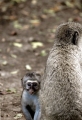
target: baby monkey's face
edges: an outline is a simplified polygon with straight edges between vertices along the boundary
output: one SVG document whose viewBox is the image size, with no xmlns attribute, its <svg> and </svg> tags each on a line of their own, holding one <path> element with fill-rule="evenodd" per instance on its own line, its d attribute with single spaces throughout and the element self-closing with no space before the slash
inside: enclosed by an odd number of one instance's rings
<svg viewBox="0 0 82 120">
<path fill-rule="evenodd" d="M 40 83 L 36 80 L 27 80 L 26 85 L 26 90 L 31 94 L 33 94 L 39 91 L 40 87 Z"/>
<path fill-rule="evenodd" d="M 41 78 L 41 75 L 37 73 L 33 72 L 29 72 L 31 73 L 28 73 L 21 79 L 22 83 L 23 89 L 28 91 L 30 94 L 34 94 L 38 92 L 40 88 L 40 84 L 41 80 L 40 82 Z"/>
</svg>

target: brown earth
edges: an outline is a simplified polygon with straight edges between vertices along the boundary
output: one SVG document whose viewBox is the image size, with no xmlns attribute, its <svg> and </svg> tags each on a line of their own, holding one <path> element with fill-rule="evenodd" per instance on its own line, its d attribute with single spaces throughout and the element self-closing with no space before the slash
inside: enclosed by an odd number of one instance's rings
<svg viewBox="0 0 82 120">
<path fill-rule="evenodd" d="M 76 4 L 71 3 L 71 5 L 66 4 L 60 0 L 46 0 L 34 1 L 37 3 L 33 3 L 33 1 L 26 0 L 28 1 L 13 6 L 9 8 L 8 9 L 4 14 L 0 12 L 0 63 L 0 110 L 1 118 L 0 120 L 13 120 L 15 119 L 24 120 L 24 117 L 22 116 L 20 101 L 22 89 L 21 84 L 21 79 L 28 70 L 29 68 L 26 69 L 26 65 L 30 65 L 32 69 L 31 71 L 36 71 L 42 74 L 43 74 L 44 69 L 48 54 L 50 49 L 54 42 L 55 30 L 58 25 L 65 22 L 70 21 L 74 21 L 82 23 L 82 15 L 81 11 L 76 5 Z M 37 47 L 35 50 L 32 46 L 32 43 L 36 42 L 35 43 L 39 42 L 43 43 L 43 47 Z M 19 117 L 15 116 L 19 115 Z"/>
</svg>

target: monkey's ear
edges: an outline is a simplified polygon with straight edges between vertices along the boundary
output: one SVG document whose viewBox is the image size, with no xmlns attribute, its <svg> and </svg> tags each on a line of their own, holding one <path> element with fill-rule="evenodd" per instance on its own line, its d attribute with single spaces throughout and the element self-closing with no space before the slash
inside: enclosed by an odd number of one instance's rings
<svg viewBox="0 0 82 120">
<path fill-rule="evenodd" d="M 74 45 L 77 45 L 79 36 L 79 34 L 76 30 L 73 35 L 72 42 Z"/>
</svg>

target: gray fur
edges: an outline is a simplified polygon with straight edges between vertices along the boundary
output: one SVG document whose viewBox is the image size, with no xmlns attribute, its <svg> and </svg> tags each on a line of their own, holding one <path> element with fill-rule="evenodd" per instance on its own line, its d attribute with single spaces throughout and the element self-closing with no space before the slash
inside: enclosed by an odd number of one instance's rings
<svg viewBox="0 0 82 120">
<path fill-rule="evenodd" d="M 55 36 L 55 40 L 54 45 L 49 54 L 44 73 L 43 80 L 41 86 L 40 98 L 41 104 L 42 113 L 41 120 L 82 120 L 82 66 L 81 68 L 82 60 L 82 26 L 78 23 L 70 22 L 61 25 L 57 28 Z M 76 36 L 75 33 L 75 32 L 77 32 Z"/>
<path fill-rule="evenodd" d="M 29 105 L 34 112 L 35 110 L 34 120 L 40 120 L 41 112 L 39 101 L 38 96 L 38 94 L 31 94 L 33 95 L 29 94 L 30 93 L 26 91 L 28 90 L 24 90 L 22 96 L 22 101 L 21 102 L 22 106 L 22 110 L 25 116 L 26 120 L 33 120 L 29 112 L 26 108 L 27 105 Z"/>
</svg>

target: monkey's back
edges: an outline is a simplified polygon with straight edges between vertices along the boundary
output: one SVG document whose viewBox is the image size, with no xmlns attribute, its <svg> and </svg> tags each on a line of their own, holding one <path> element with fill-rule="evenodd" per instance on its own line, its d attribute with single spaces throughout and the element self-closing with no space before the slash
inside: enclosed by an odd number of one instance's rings
<svg viewBox="0 0 82 120">
<path fill-rule="evenodd" d="M 54 46 L 51 51 L 48 58 L 47 62 L 44 76 L 42 84 L 41 97 L 42 107 L 42 111 L 44 115 L 42 116 L 44 116 L 42 120 L 82 120 L 82 72 L 80 62 L 80 55 L 81 53 L 77 46 L 68 45 L 66 46 L 62 46 L 58 45 L 60 46 Z"/>
</svg>

